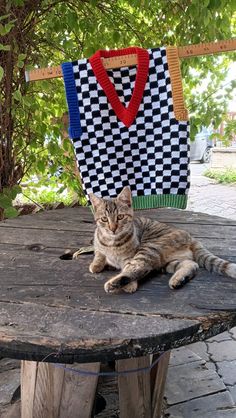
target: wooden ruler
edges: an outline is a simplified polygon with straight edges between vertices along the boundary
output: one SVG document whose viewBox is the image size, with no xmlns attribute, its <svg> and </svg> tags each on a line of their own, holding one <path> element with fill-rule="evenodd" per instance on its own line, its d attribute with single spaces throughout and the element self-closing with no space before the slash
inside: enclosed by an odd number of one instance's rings
<svg viewBox="0 0 236 418">
<path fill-rule="evenodd" d="M 104 68 L 108 69 L 124 67 L 125 66 L 129 66 L 136 65 L 137 63 L 137 54 L 130 54 L 128 55 L 116 56 L 109 58 L 102 58 L 102 60 Z"/>
<path fill-rule="evenodd" d="M 196 56 L 212 54 L 226 52 L 232 51 L 236 50 L 236 39 L 229 39 L 231 40 L 217 41 L 218 42 L 201 43 L 197 44 L 178 47 L 178 54 L 180 58 L 184 58 Z"/>
<path fill-rule="evenodd" d="M 180 58 L 185 58 L 189 57 L 205 55 L 225 52 L 232 51 L 236 51 L 236 39 L 232 39 L 228 40 L 220 41 L 215 42 L 203 43 L 178 47 L 178 54 Z M 53 66 L 55 67 L 42 68 L 31 70 L 25 72 L 25 78 L 27 82 L 55 78 L 63 76 L 61 66 Z M 131 66 L 137 64 L 137 54 L 130 54 L 117 57 L 114 57 L 103 59 L 103 64 L 106 69 L 119 68 L 125 66 Z"/>
</svg>

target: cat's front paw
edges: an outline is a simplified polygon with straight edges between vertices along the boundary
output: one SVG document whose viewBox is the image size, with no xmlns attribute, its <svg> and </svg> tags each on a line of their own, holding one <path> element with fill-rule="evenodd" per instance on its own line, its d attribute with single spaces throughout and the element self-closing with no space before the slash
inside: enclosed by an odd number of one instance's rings
<svg viewBox="0 0 236 418">
<path fill-rule="evenodd" d="M 125 276 L 116 276 L 105 283 L 104 288 L 105 292 L 108 293 L 120 293 L 120 290 L 124 290 L 124 287 L 126 287 L 130 285 L 130 278 Z M 128 292 L 131 293 L 133 292 Z"/>
<path fill-rule="evenodd" d="M 138 287 L 138 282 L 136 281 L 134 281 L 132 282 L 127 285 L 123 287 L 122 288 L 123 291 L 127 293 L 132 293 L 136 292 L 136 291 Z"/>
<path fill-rule="evenodd" d="M 116 287 L 111 283 L 109 281 L 105 283 L 104 288 L 105 292 L 108 293 L 116 294 L 121 293 L 121 289 Z"/>
<path fill-rule="evenodd" d="M 89 271 L 92 273 L 98 273 L 102 272 L 102 271 L 104 267 L 105 266 L 102 266 L 98 264 L 92 262 L 89 267 Z"/>
</svg>

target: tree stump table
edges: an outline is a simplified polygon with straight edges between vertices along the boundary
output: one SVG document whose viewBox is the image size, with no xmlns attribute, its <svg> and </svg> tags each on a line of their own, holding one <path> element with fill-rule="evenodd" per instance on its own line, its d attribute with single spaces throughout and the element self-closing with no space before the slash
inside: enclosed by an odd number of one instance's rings
<svg viewBox="0 0 236 418">
<path fill-rule="evenodd" d="M 93 406 L 101 363 L 112 361 L 117 372 L 120 418 L 143 418 L 160 417 L 170 349 L 208 338 L 236 324 L 236 281 L 201 270 L 196 278 L 184 287 L 176 291 L 170 290 L 168 286 L 169 275 L 155 273 L 147 280 L 143 281 L 135 294 L 108 295 L 104 292 L 103 285 L 113 272 L 108 271 L 95 275 L 90 274 L 88 269 L 92 254 L 82 254 L 79 260 L 67 260 L 60 258 L 68 249 L 72 252 L 83 246 L 90 246 L 95 226 L 90 209 L 79 207 L 46 212 L 35 215 L 28 215 L 0 223 L 0 356 L 22 359 L 21 404 L 21 418 L 88 418 L 93 416 Z M 166 223 L 170 223 L 187 230 L 215 254 L 236 263 L 236 222 L 217 217 L 173 209 L 157 209 L 138 213 Z M 164 352 L 156 366 L 150 370 L 150 366 L 160 352 Z M 65 370 L 62 365 L 66 365 L 74 371 Z M 131 369 L 137 372 L 123 373 Z M 85 371 L 84 375 L 75 371 Z"/>
</svg>

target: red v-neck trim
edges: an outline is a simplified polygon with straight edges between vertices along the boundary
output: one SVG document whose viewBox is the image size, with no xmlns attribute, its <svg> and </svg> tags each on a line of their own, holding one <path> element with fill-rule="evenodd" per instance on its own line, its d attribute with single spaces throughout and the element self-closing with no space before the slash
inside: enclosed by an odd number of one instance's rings
<svg viewBox="0 0 236 418">
<path fill-rule="evenodd" d="M 147 50 L 137 47 L 131 47 L 123 49 L 106 51 L 107 50 L 98 50 L 89 60 L 95 75 L 106 95 L 113 109 L 117 116 L 124 124 L 127 128 L 131 126 L 138 112 L 143 95 L 145 86 L 147 79 L 149 67 L 149 55 Z M 136 78 L 132 96 L 128 106 L 126 107 L 122 104 L 119 98 L 114 86 L 110 80 L 101 60 L 102 57 L 107 58 L 111 57 L 132 54 L 137 53 L 138 61 Z"/>
</svg>

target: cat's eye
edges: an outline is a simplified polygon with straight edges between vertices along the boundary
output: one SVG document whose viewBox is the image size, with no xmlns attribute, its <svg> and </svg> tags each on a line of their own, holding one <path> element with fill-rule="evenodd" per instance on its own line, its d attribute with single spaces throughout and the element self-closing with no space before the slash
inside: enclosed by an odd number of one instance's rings
<svg viewBox="0 0 236 418">
<path fill-rule="evenodd" d="M 122 220 L 124 217 L 124 215 L 122 214 L 118 215 L 117 218 L 118 220 Z"/>
<path fill-rule="evenodd" d="M 101 217 L 102 222 L 107 222 L 108 220 L 108 218 L 104 216 L 105 217 Z"/>
</svg>

